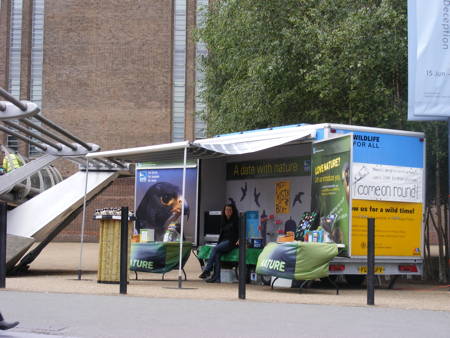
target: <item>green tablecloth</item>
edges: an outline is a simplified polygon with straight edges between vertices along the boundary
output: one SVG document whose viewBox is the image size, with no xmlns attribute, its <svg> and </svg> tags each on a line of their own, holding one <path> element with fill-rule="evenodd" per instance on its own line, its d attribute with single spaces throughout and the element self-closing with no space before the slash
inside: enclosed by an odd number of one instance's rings
<svg viewBox="0 0 450 338">
<path fill-rule="evenodd" d="M 297 241 L 292 242 L 278 244 L 276 243 L 269 243 L 264 249 L 258 259 L 256 270 L 257 274 L 268 275 L 282 278 L 300 280 L 310 280 L 320 278 L 327 277 L 329 273 L 329 263 L 338 253 L 338 249 L 336 243 L 308 243 Z"/>
<path fill-rule="evenodd" d="M 246 265 L 256 265 L 259 256 L 263 249 L 251 248 L 246 248 Z M 227 253 L 221 256 L 221 261 L 228 262 L 239 262 L 239 248 L 235 248 Z M 198 249 L 197 255 L 199 259 L 208 259 L 213 248 L 213 246 L 206 245 L 204 246 L 200 246 Z"/>
<path fill-rule="evenodd" d="M 130 271 L 138 271 L 156 273 L 165 273 L 174 269 L 177 269 L 179 265 L 179 242 L 150 242 L 146 243 L 131 243 L 130 266 Z M 182 265 L 183 267 L 190 255 L 192 244 L 191 242 L 183 242 L 183 250 Z"/>
</svg>

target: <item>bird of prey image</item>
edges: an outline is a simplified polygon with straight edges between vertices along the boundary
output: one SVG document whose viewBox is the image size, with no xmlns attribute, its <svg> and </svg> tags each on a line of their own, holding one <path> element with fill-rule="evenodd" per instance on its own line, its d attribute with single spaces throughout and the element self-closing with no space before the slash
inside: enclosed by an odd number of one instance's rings
<svg viewBox="0 0 450 338">
<path fill-rule="evenodd" d="M 189 218 L 190 209 L 186 201 L 183 201 L 179 187 L 167 182 L 160 182 L 153 185 L 148 189 L 136 210 L 136 230 L 140 232 L 140 229 L 155 229 L 155 240 L 160 241 L 162 240 L 169 222 L 177 218 L 181 213 L 181 207 L 184 206 L 184 215 Z"/>
<path fill-rule="evenodd" d="M 293 201 L 293 205 L 291 206 L 293 206 L 297 203 L 295 202 L 299 202 L 299 204 L 302 204 L 301 197 L 303 194 L 304 196 L 304 192 L 300 192 L 296 194 Z"/>
</svg>

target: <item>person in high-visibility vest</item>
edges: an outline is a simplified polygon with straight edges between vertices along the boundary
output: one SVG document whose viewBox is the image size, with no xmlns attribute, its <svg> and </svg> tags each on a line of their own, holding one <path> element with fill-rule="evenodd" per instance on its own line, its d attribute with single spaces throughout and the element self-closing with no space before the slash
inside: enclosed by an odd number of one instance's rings
<svg viewBox="0 0 450 338">
<path fill-rule="evenodd" d="M 21 167 L 23 164 L 17 153 L 10 153 L 5 155 L 3 159 L 3 167 L 6 172 L 7 173 L 13 170 L 13 169 Z"/>
</svg>

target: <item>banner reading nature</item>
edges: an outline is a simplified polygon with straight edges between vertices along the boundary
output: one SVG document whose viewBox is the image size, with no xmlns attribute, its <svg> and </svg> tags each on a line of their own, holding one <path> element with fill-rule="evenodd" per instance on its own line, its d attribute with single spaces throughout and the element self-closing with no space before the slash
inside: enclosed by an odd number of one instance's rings
<svg viewBox="0 0 450 338">
<path fill-rule="evenodd" d="M 348 252 L 349 244 L 349 221 L 350 165 L 351 153 L 352 135 L 346 135 L 341 137 L 319 142 L 313 144 L 313 154 L 311 159 L 312 167 L 312 193 L 311 210 L 319 212 L 320 218 L 327 217 L 334 219 L 334 222 L 329 230 L 329 237 L 336 243 L 341 243 L 345 244 L 344 254 Z"/>
</svg>

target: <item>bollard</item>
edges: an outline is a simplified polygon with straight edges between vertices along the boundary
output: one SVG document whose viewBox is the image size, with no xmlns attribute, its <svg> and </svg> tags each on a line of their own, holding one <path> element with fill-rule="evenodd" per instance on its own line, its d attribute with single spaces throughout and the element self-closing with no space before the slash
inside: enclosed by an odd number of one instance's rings
<svg viewBox="0 0 450 338">
<path fill-rule="evenodd" d="M 239 218 L 239 299 L 246 299 L 246 226 L 244 218 L 242 213 L 240 213 Z"/>
<path fill-rule="evenodd" d="M 7 233 L 7 204 L 1 201 L 0 206 L 0 288 L 6 288 L 6 255 Z"/>
<path fill-rule="evenodd" d="M 374 305 L 374 282 L 375 278 L 374 274 L 375 258 L 375 240 L 374 236 L 375 230 L 375 218 L 368 218 L 368 237 L 367 268 L 367 305 Z"/>
<path fill-rule="evenodd" d="M 128 207 L 121 207 L 121 226 L 120 249 L 120 294 L 127 294 L 127 284 L 128 266 L 127 262 L 128 258 Z"/>
</svg>

